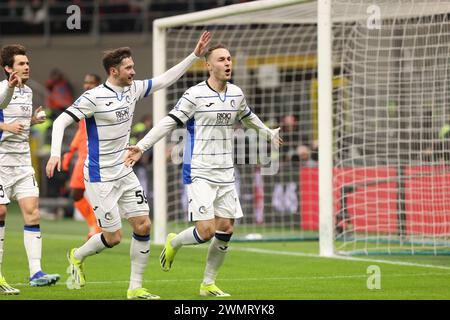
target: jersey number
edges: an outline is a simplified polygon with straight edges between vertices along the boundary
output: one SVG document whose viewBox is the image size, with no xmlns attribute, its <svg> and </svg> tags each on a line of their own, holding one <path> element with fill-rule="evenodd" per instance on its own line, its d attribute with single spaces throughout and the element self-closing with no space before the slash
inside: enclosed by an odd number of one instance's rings
<svg viewBox="0 0 450 320">
<path fill-rule="evenodd" d="M 137 198 L 139 198 L 138 202 L 137 203 L 137 204 L 148 203 L 147 198 L 144 191 L 142 190 L 137 190 L 135 194 Z"/>
</svg>

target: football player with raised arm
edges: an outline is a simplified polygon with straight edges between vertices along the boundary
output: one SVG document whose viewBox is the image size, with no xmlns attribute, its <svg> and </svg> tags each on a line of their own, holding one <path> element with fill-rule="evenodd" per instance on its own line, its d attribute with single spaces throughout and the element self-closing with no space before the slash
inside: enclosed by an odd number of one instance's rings
<svg viewBox="0 0 450 320">
<path fill-rule="evenodd" d="M 71 274 L 67 283 L 69 287 L 80 288 L 85 285 L 85 277 L 82 262 L 88 257 L 119 244 L 122 238 L 121 216 L 125 217 L 131 225 L 133 230 L 130 249 L 131 267 L 130 281 L 127 295 L 127 299 L 159 299 L 159 296 L 151 294 L 141 286 L 150 251 L 150 235 L 151 225 L 147 200 L 139 181 L 131 168 L 124 166 L 124 158 L 129 141 L 132 121 L 136 102 L 148 96 L 153 92 L 169 86 L 182 76 L 195 61 L 205 54 L 212 35 L 208 32 L 203 32 L 193 53 L 178 64 L 162 74 L 152 79 L 134 80 L 135 73 L 133 59 L 130 49 L 125 47 L 105 52 L 103 59 L 103 65 L 108 77 L 105 83 L 84 93 L 61 115 L 54 122 L 52 134 L 51 156 L 47 164 L 46 173 L 50 179 L 53 175 L 56 167 L 60 170 L 61 145 L 65 128 L 73 123 L 85 118 L 88 140 L 88 153 L 85 163 L 84 174 L 86 193 L 103 233 L 96 234 L 80 247 L 71 249 L 68 254 Z"/>
<path fill-rule="evenodd" d="M 32 97 L 32 90 L 26 84 L 30 76 L 30 67 L 25 46 L 15 44 L 2 47 L 0 54 L 2 68 L 8 79 L 0 82 L 0 180 L 2 181 L 0 189 L 0 266 L 2 261 L 5 226 L 5 221 L 7 210 L 5 203 L 6 198 L 17 201 L 21 210 L 24 221 L 24 244 L 28 259 L 30 277 L 29 282 L 30 286 L 44 286 L 54 284 L 61 278 L 58 274 L 47 274 L 43 272 L 41 267 L 42 241 L 40 226 L 39 199 L 39 189 L 36 182 L 34 170 L 31 161 L 29 140 L 30 128 L 33 124 L 45 122 L 45 117 L 39 117 L 38 113 L 42 110 L 42 107 L 37 108 L 33 114 Z M 9 294 L 18 294 L 20 290 L 14 289 L 7 284 L 4 278 L 0 274 L 0 293 Z"/>
<path fill-rule="evenodd" d="M 183 181 L 187 186 L 189 220 L 196 224 L 177 234 L 171 232 L 167 237 L 164 248 L 160 256 L 160 265 L 165 272 L 170 270 L 176 253 L 184 245 L 195 245 L 212 240 L 209 246 L 203 281 L 200 286 L 200 295 L 205 296 L 224 297 L 231 296 L 216 286 L 215 281 L 219 269 L 223 263 L 233 231 L 234 221 L 243 215 L 235 187 L 233 155 L 233 127 L 237 121 L 242 121 L 247 127 L 255 129 L 266 139 L 271 139 L 277 148 L 283 143 L 279 135 L 279 129 L 268 129 L 250 109 L 242 91 L 239 87 L 228 82 L 231 78 L 232 70 L 232 61 L 230 51 L 224 46 L 219 44 L 210 48 L 205 56 L 209 78 L 188 89 L 183 95 L 171 112 L 149 131 L 145 137 L 134 146 L 129 146 L 125 165 L 132 166 L 139 160 L 143 153 L 177 126 L 186 126 L 187 134 L 182 167 Z"/>
</svg>

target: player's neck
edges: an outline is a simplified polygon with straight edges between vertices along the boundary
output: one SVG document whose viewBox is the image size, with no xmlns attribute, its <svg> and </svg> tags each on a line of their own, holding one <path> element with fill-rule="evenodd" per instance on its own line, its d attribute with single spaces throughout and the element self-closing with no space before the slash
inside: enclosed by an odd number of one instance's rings
<svg viewBox="0 0 450 320">
<path fill-rule="evenodd" d="M 212 77 L 209 77 L 207 81 L 208 85 L 215 91 L 221 93 L 221 92 L 225 92 L 227 87 L 227 81 L 221 81 L 216 79 Z"/>
<path fill-rule="evenodd" d="M 124 89 L 124 87 L 119 84 L 114 78 L 108 77 L 106 81 L 106 84 L 114 90 L 114 91 L 119 92 L 123 91 Z"/>
</svg>

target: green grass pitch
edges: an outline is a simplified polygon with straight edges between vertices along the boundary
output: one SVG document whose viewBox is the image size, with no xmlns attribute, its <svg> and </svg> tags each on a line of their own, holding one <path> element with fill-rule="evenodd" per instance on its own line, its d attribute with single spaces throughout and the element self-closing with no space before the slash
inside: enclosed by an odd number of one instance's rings
<svg viewBox="0 0 450 320">
<path fill-rule="evenodd" d="M 242 300 L 345 299 L 449 299 L 450 258 L 446 256 L 381 256 L 359 257 L 354 260 L 322 258 L 317 256 L 318 250 L 318 242 L 306 241 L 305 242 L 231 243 L 229 253 L 216 282 L 223 289 L 232 295 L 230 299 Z M 23 244 L 23 222 L 16 205 L 11 205 L 7 216 L 3 266 L 3 274 L 8 282 L 21 290 L 21 294 L 17 296 L 0 296 L 0 300 L 31 299 L 53 300 L 76 299 L 96 299 L 117 300 L 125 299 L 129 276 L 129 248 L 131 233 L 128 223 L 124 220 L 124 240 L 119 246 L 88 258 L 85 265 L 87 284 L 82 290 L 68 290 L 65 285 L 67 263 L 65 254 L 69 248 L 79 246 L 84 242 L 87 232 L 87 224 L 66 219 L 58 221 L 40 221 L 43 238 L 43 258 L 42 263 L 44 271 L 50 273 L 60 273 L 62 278 L 58 284 L 50 287 L 32 288 L 28 286 L 28 271 L 26 255 Z M 164 272 L 160 269 L 158 261 L 161 246 L 152 245 L 149 265 L 146 270 L 144 286 L 151 292 L 160 295 L 162 299 L 173 300 L 195 300 L 204 299 L 197 294 L 202 277 L 207 249 L 207 245 L 185 247 L 180 250 L 170 272 Z M 381 289 L 367 289 L 368 276 L 367 268 L 371 265 L 377 265 L 381 272 Z"/>
</svg>

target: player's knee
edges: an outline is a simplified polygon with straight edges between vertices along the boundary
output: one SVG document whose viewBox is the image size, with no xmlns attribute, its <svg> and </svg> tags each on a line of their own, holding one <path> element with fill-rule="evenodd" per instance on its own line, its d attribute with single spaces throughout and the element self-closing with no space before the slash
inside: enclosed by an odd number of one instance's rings
<svg viewBox="0 0 450 320">
<path fill-rule="evenodd" d="M 76 202 L 82 199 L 84 195 L 84 190 L 78 189 L 74 189 L 72 192 L 72 197 L 75 202 Z"/>
<path fill-rule="evenodd" d="M 39 209 L 37 208 L 35 208 L 25 212 L 25 218 L 26 224 L 34 225 L 39 224 L 40 220 L 40 216 Z"/>
<path fill-rule="evenodd" d="M 151 223 L 149 219 L 146 219 L 139 224 L 137 228 L 138 229 L 136 233 L 142 235 L 146 235 L 150 234 L 151 228 Z"/>
<path fill-rule="evenodd" d="M 108 246 L 113 247 L 119 244 L 120 244 L 122 237 L 120 230 L 112 233 L 110 233 L 104 232 L 103 234 Z"/>
<path fill-rule="evenodd" d="M 196 227 L 197 231 L 198 234 L 203 241 L 208 241 L 214 237 L 215 233 L 215 229 L 213 225 L 211 226 L 207 225 L 209 226 Z"/>
</svg>

